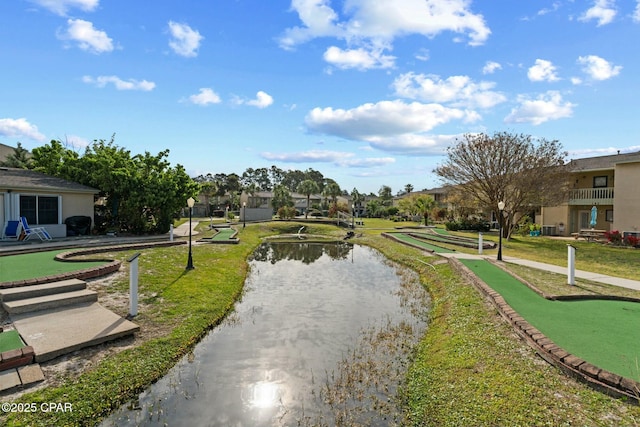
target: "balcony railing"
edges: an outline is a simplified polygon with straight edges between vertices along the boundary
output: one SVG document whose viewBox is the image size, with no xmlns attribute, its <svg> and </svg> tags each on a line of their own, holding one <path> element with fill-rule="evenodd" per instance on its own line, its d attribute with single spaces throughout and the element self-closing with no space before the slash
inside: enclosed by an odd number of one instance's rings
<svg viewBox="0 0 640 427">
<path fill-rule="evenodd" d="M 614 187 L 607 187 L 603 188 L 583 188 L 570 190 L 569 197 L 569 205 L 587 205 L 598 204 L 602 205 L 607 204 L 613 204 L 614 192 Z"/>
</svg>

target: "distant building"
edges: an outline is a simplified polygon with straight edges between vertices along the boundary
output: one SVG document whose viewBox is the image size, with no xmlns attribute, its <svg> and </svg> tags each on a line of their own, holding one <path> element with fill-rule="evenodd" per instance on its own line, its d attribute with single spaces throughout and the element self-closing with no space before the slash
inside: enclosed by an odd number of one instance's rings
<svg viewBox="0 0 640 427">
<path fill-rule="evenodd" d="M 52 237 L 66 237 L 66 230 L 65 219 L 71 216 L 87 216 L 94 220 L 94 196 L 100 191 L 90 187 L 30 170 L 0 167 L 0 223 L 3 228 L 8 220 L 17 220 L 22 216 L 26 217 L 29 224 L 44 226 Z"/>
<path fill-rule="evenodd" d="M 568 164 L 571 176 L 570 181 L 571 188 L 566 202 L 558 206 L 542 206 L 539 223 L 554 232 L 549 234 L 569 235 L 590 227 L 592 206 L 596 206 L 597 214 L 595 229 L 610 231 L 615 230 L 632 233 L 640 232 L 640 152 L 628 153 L 571 160 Z"/>
</svg>

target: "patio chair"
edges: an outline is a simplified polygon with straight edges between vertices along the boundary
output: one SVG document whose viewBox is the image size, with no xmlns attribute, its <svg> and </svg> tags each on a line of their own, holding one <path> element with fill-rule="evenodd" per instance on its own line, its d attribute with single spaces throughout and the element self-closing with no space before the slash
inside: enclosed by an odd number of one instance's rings
<svg viewBox="0 0 640 427">
<path fill-rule="evenodd" d="M 29 227 L 26 217 L 20 217 L 20 222 L 24 231 L 26 236 L 25 236 L 24 240 L 28 240 L 32 235 L 36 235 L 41 241 L 48 240 L 53 240 L 49 234 L 44 227 Z"/>
<path fill-rule="evenodd" d="M 14 239 L 19 240 L 22 230 L 22 226 L 21 221 L 7 221 L 4 228 L 3 227 L 2 239 Z"/>
</svg>

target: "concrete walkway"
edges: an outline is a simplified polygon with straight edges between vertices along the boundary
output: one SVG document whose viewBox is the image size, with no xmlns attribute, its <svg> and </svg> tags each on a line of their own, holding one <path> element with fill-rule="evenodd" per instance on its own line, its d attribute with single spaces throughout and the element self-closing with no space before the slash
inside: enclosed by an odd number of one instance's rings
<svg viewBox="0 0 640 427">
<path fill-rule="evenodd" d="M 575 277 L 582 279 L 640 291 L 640 281 L 633 280 L 605 275 L 603 274 L 590 272 L 582 270 L 575 270 Z M 503 256 L 503 261 L 528 267 L 551 272 L 561 274 L 566 276 L 568 272 L 566 267 L 539 262 L 521 259 L 513 257 Z M 438 255 L 448 258 L 469 259 L 491 259 L 495 260 L 495 255 L 491 256 L 459 253 L 442 253 Z"/>
</svg>

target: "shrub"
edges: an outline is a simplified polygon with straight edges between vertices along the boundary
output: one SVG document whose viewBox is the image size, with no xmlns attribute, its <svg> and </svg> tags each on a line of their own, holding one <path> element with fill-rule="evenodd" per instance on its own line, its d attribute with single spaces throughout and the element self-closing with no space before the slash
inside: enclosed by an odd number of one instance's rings
<svg viewBox="0 0 640 427">
<path fill-rule="evenodd" d="M 608 242 L 614 245 L 621 245 L 622 243 L 622 237 L 621 233 L 617 230 L 611 230 L 613 231 L 609 231 L 605 232 L 605 237 L 607 238 Z"/>
<path fill-rule="evenodd" d="M 284 206 L 280 208 L 279 208 L 277 212 L 277 214 L 280 219 L 290 219 L 295 217 L 296 215 L 296 211 L 294 207 Z"/>
<path fill-rule="evenodd" d="M 633 235 L 627 235 L 624 239 L 623 243 L 626 245 L 633 247 L 638 247 L 640 243 L 640 238 L 637 237 Z"/>
<path fill-rule="evenodd" d="M 457 231 L 462 230 L 471 231 L 486 232 L 490 230 L 490 224 L 486 220 L 482 219 L 462 219 L 456 222 L 446 222 L 445 225 L 448 231 Z"/>
</svg>

